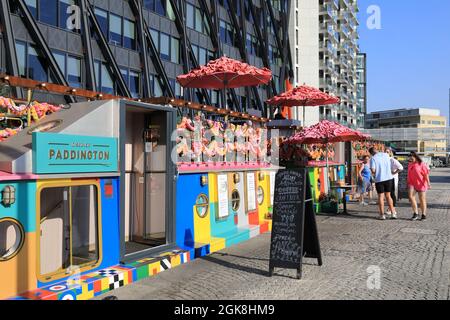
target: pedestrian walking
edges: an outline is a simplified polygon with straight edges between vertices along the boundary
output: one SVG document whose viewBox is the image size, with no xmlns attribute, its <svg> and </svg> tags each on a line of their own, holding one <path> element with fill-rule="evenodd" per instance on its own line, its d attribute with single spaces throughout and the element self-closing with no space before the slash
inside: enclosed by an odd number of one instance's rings
<svg viewBox="0 0 450 320">
<path fill-rule="evenodd" d="M 370 168 L 375 178 L 375 184 L 378 195 L 378 200 L 380 219 L 382 220 L 386 220 L 386 217 L 384 209 L 385 207 L 385 198 L 392 214 L 390 217 L 397 220 L 397 213 L 393 205 L 391 193 L 393 186 L 393 180 L 394 178 L 392 174 L 390 156 L 386 153 L 382 152 L 378 152 L 376 148 L 373 147 L 369 149 L 369 152 L 372 156 L 370 163 Z"/>
<path fill-rule="evenodd" d="M 372 185 L 371 181 L 372 175 L 369 164 L 370 160 L 370 156 L 365 156 L 362 160 L 362 165 L 359 170 L 358 173 L 358 184 L 360 196 L 360 204 L 364 206 L 368 205 L 369 204 L 365 202 L 364 198 L 367 193 L 370 201 L 372 198 Z"/>
<path fill-rule="evenodd" d="M 393 205 L 395 209 L 397 205 L 398 193 L 399 172 L 402 172 L 404 169 L 403 165 L 395 158 L 394 153 L 392 149 L 388 148 L 386 151 L 389 156 L 390 156 L 391 166 L 391 171 L 394 177 L 393 182 L 393 187 L 391 191 L 391 197 L 393 201 Z M 387 214 L 388 216 L 392 215 L 389 208 L 387 210 Z"/>
<path fill-rule="evenodd" d="M 412 208 L 413 212 L 413 216 L 412 220 L 416 221 L 420 219 L 418 212 L 418 210 L 416 198 L 416 194 L 418 194 L 420 204 L 421 214 L 422 212 L 421 220 L 425 220 L 427 217 L 427 206 L 426 193 L 431 187 L 430 179 L 429 175 L 430 171 L 429 167 L 427 165 L 416 152 L 411 152 L 409 156 L 408 175 L 407 181 L 408 183 L 408 188 L 409 198 Z"/>
</svg>

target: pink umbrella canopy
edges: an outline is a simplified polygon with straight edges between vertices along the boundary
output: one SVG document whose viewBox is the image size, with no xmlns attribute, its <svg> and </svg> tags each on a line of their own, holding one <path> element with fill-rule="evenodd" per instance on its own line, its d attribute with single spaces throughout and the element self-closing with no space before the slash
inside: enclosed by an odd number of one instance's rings
<svg viewBox="0 0 450 320">
<path fill-rule="evenodd" d="M 290 144 L 323 144 L 339 142 L 344 142 L 365 140 L 370 137 L 356 130 L 351 129 L 338 123 L 326 120 L 322 120 L 317 124 L 307 128 L 289 138 L 287 142 Z"/>
<path fill-rule="evenodd" d="M 206 65 L 192 70 L 188 73 L 177 77 L 177 81 L 184 87 L 194 88 L 215 89 L 223 89 L 236 88 L 246 86 L 255 86 L 268 83 L 272 77 L 272 71 L 266 68 L 257 68 L 246 63 L 229 58 L 224 56 L 218 59 L 211 61 Z"/>
<path fill-rule="evenodd" d="M 270 105 L 293 107 L 294 106 L 319 106 L 340 103 L 340 99 L 336 97 L 323 92 L 316 88 L 304 85 L 302 85 L 274 97 L 266 101 Z"/>
</svg>

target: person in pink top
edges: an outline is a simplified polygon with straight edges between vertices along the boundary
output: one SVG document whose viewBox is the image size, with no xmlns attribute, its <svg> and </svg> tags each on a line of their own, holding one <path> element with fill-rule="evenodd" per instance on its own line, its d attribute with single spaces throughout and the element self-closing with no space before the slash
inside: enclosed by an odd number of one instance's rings
<svg viewBox="0 0 450 320">
<path fill-rule="evenodd" d="M 407 180 L 408 184 L 409 199 L 412 206 L 413 212 L 413 216 L 412 220 L 419 220 L 418 209 L 416 199 L 416 192 L 419 196 L 420 206 L 422 214 L 422 220 L 425 220 L 427 216 L 427 208 L 426 193 L 431 187 L 429 175 L 429 168 L 418 155 L 416 152 L 411 152 L 409 156 L 408 176 Z"/>
</svg>

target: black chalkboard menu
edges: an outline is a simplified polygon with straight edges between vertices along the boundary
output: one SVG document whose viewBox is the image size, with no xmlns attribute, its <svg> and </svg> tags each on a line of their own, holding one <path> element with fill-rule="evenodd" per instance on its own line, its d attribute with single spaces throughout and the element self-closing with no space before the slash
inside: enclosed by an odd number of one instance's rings
<svg viewBox="0 0 450 320">
<path fill-rule="evenodd" d="M 303 257 L 317 258 L 320 266 L 322 263 L 317 228 L 311 193 L 311 189 L 308 175 L 306 169 L 289 169 L 279 171 L 276 176 L 275 183 L 272 230 L 269 269 L 270 276 L 272 276 L 275 268 L 297 269 L 297 278 L 300 279 L 302 274 L 302 265 Z"/>
<path fill-rule="evenodd" d="M 408 165 L 409 165 L 408 161 L 399 161 L 402 165 L 404 169 L 403 171 L 399 172 L 398 177 L 399 175 L 398 186 L 398 198 L 401 199 L 407 199 L 408 197 L 408 185 L 407 181 L 408 171 Z"/>
</svg>

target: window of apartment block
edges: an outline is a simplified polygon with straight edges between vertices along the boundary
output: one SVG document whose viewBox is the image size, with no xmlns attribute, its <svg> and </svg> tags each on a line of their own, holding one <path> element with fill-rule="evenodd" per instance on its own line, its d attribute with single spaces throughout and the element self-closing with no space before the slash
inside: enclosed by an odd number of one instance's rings
<svg viewBox="0 0 450 320">
<path fill-rule="evenodd" d="M 65 73 L 66 65 L 66 54 L 57 52 L 56 51 L 52 51 L 52 53 L 58 65 L 58 66 L 63 73 Z"/>
<path fill-rule="evenodd" d="M 95 61 L 94 64 L 96 83 L 97 91 L 98 91 L 109 94 L 114 94 L 115 92 L 113 83 L 112 78 L 110 74 L 106 64 L 99 61 Z"/>
<path fill-rule="evenodd" d="M 199 47 L 199 55 L 198 53 L 199 59 L 198 58 L 199 65 L 206 65 L 207 61 L 206 62 L 207 56 L 207 52 L 206 52 L 207 50 L 201 47 Z"/>
<path fill-rule="evenodd" d="M 155 75 L 151 75 L 150 78 L 150 84 L 153 91 L 153 96 L 156 97 L 160 97 L 163 95 L 163 91 L 160 84 L 159 77 Z"/>
<path fill-rule="evenodd" d="M 96 18 L 100 26 L 100 28 L 103 33 L 103 35 L 107 36 L 108 34 L 108 27 L 109 29 L 108 22 L 108 12 L 104 10 L 97 8 L 95 8 L 94 11 Z"/>
<path fill-rule="evenodd" d="M 154 43 L 156 48 L 160 53 L 161 59 L 175 63 L 180 63 L 180 40 L 165 33 L 159 31 L 155 29 L 149 29 L 151 37 Z"/>
<path fill-rule="evenodd" d="M 17 59 L 19 66 L 19 73 L 20 77 L 27 77 L 26 68 L 26 44 L 21 42 L 16 42 L 16 49 Z"/>
<path fill-rule="evenodd" d="M 254 23 L 254 21 L 250 6 L 252 5 L 251 0 L 247 0 L 244 2 L 245 10 L 245 17 L 248 22 L 253 25 Z"/>
<path fill-rule="evenodd" d="M 132 50 L 136 50 L 137 46 L 136 35 L 136 25 L 134 21 L 119 16 L 98 8 L 94 8 L 94 13 L 99 25 L 102 32 L 106 39 L 112 44 L 118 46 L 122 46 Z M 97 36 L 94 32 L 93 36 Z"/>
<path fill-rule="evenodd" d="M 109 40 L 112 44 L 120 46 L 122 45 L 122 21 L 121 17 L 113 14 L 109 14 Z"/>
<path fill-rule="evenodd" d="M 186 23 L 187 27 L 191 29 L 195 29 L 195 7 L 192 5 L 188 3 L 186 6 Z"/>
<path fill-rule="evenodd" d="M 131 92 L 133 98 L 138 98 L 142 95 L 140 94 L 141 82 L 141 74 L 138 72 L 130 70 L 129 73 L 128 82 L 128 86 Z"/>
<path fill-rule="evenodd" d="M 220 20 L 219 25 L 219 34 L 222 42 L 231 46 L 235 45 L 234 44 L 234 30 L 232 26 L 228 23 L 223 20 Z"/>
<path fill-rule="evenodd" d="M 173 91 L 176 98 L 182 99 L 183 97 L 182 87 L 181 87 L 175 79 L 169 79 L 169 83 Z"/>
<path fill-rule="evenodd" d="M 123 37 L 124 35 L 123 42 L 123 46 L 130 49 L 135 50 L 136 48 L 136 29 L 135 22 L 124 18 L 123 23 Z"/>
<path fill-rule="evenodd" d="M 38 15 L 37 0 L 25 0 L 25 2 L 28 8 L 35 19 L 38 19 Z"/>
<path fill-rule="evenodd" d="M 132 98 L 139 98 L 141 95 L 140 89 L 141 87 L 141 74 L 137 71 L 129 70 L 126 68 L 120 68 L 120 71 L 125 82 L 130 90 Z"/>
<path fill-rule="evenodd" d="M 30 45 L 28 45 L 28 53 L 27 70 L 28 68 L 27 77 L 28 77 L 35 80 L 44 82 L 48 81 L 48 77 L 47 70 L 44 66 L 45 66 L 45 62 L 43 58 L 36 50 L 34 46 Z"/>
<path fill-rule="evenodd" d="M 178 64 L 180 63 L 180 40 L 174 37 L 171 37 L 171 62 Z"/>
<path fill-rule="evenodd" d="M 48 24 L 55 26 L 59 25 L 58 24 L 58 1 L 56 0 L 40 0 L 39 3 L 40 10 L 39 11 L 39 21 Z"/>
<path fill-rule="evenodd" d="M 208 34 L 209 34 L 209 30 L 208 25 L 204 16 L 201 10 L 191 4 L 187 3 L 186 6 L 186 13 L 187 27 L 201 33 Z"/>
<path fill-rule="evenodd" d="M 199 32 L 203 32 L 203 17 L 201 12 L 199 8 L 195 8 L 195 30 Z"/>
<path fill-rule="evenodd" d="M 81 87 L 82 78 L 81 73 L 81 59 L 76 57 L 74 57 L 69 55 L 67 59 L 67 76 L 66 76 L 70 86 L 75 87 Z"/>
<path fill-rule="evenodd" d="M 60 52 L 55 51 L 52 52 L 55 59 L 56 60 L 61 71 L 64 75 L 68 82 L 71 87 L 82 87 L 81 58 L 76 57 Z"/>
<path fill-rule="evenodd" d="M 169 0 L 143 0 L 144 8 L 145 8 L 160 15 L 168 17 L 169 19 L 173 21 L 175 20 L 175 16 L 174 11 Z"/>
<path fill-rule="evenodd" d="M 166 34 L 161 32 L 160 35 L 159 47 L 160 51 L 160 55 L 162 59 L 170 61 L 170 35 Z"/>
</svg>

